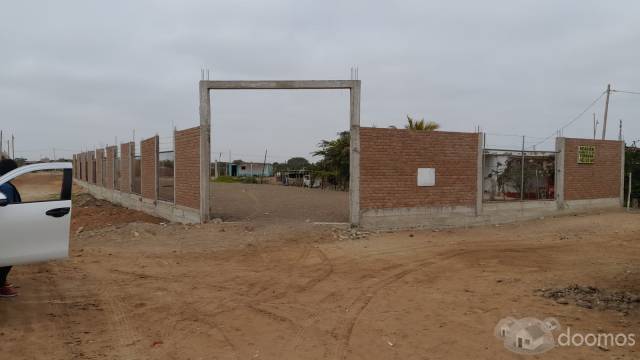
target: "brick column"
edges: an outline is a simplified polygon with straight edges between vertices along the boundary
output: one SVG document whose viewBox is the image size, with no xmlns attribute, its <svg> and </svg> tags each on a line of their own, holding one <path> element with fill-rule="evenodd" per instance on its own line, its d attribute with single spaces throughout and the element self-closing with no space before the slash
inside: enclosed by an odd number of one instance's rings
<svg viewBox="0 0 640 360">
<path fill-rule="evenodd" d="M 105 184 L 105 188 L 110 189 L 114 189 L 114 178 L 116 146 L 111 146 L 106 148 L 106 165 Z"/>
<path fill-rule="evenodd" d="M 97 149 L 96 152 L 96 184 L 100 186 L 104 186 L 103 161 L 104 163 L 104 149 Z"/>
<path fill-rule="evenodd" d="M 88 182 L 94 184 L 95 184 L 95 177 L 94 173 L 95 165 L 94 161 L 95 159 L 95 153 L 94 151 L 90 151 L 89 153 L 88 151 Z"/>
<path fill-rule="evenodd" d="M 83 152 L 81 155 L 81 163 L 82 169 L 81 174 L 81 178 L 83 181 L 87 181 L 87 156 L 86 152 Z"/>
<path fill-rule="evenodd" d="M 76 154 L 73 154 L 72 157 L 72 163 L 73 171 L 72 169 L 73 175 L 74 179 L 75 178 L 77 173 L 77 167 L 76 158 Z"/>
<path fill-rule="evenodd" d="M 153 200 L 157 200 L 158 194 L 158 167 L 159 145 L 159 139 L 157 135 L 153 137 L 142 141 L 141 142 L 141 191 L 142 197 Z"/>
<path fill-rule="evenodd" d="M 175 132 L 175 151 L 174 174 L 175 204 L 186 207 L 198 210 L 200 209 L 200 127 L 195 127 L 188 129 Z"/>
</svg>

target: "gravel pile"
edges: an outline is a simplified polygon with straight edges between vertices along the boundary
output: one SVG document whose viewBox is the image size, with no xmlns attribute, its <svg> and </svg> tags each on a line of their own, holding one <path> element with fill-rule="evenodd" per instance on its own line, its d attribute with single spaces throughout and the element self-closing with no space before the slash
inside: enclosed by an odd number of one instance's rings
<svg viewBox="0 0 640 360">
<path fill-rule="evenodd" d="M 564 288 L 540 289 L 537 291 L 543 297 L 555 300 L 558 304 L 574 304 L 588 309 L 609 310 L 615 310 L 626 314 L 634 310 L 640 309 L 640 295 L 624 291 L 612 291 L 600 289 L 592 286 L 583 286 L 575 284 Z"/>
</svg>

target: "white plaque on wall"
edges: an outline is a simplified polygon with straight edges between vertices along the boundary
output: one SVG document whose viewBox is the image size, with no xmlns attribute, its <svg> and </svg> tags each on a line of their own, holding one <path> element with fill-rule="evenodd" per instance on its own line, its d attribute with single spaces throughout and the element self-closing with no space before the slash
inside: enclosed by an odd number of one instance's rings
<svg viewBox="0 0 640 360">
<path fill-rule="evenodd" d="M 418 168 L 417 182 L 417 186 L 422 186 L 420 187 L 429 186 L 434 186 L 435 184 L 435 168 Z"/>
</svg>

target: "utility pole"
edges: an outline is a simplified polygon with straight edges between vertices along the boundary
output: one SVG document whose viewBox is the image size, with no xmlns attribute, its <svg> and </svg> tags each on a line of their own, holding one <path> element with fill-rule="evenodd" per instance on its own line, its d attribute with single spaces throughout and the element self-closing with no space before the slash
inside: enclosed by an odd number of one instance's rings
<svg viewBox="0 0 640 360">
<path fill-rule="evenodd" d="M 631 207 L 631 172 L 629 172 L 629 189 L 627 192 L 627 209 L 628 211 Z"/>
<path fill-rule="evenodd" d="M 622 119 L 619 119 L 619 133 L 618 140 L 621 141 L 622 141 Z"/>
<path fill-rule="evenodd" d="M 261 179 L 260 183 L 262 184 L 266 166 L 267 154 L 267 149 L 265 149 L 265 154 L 263 164 L 263 166 L 262 170 Z"/>
<path fill-rule="evenodd" d="M 0 130 L 0 154 L 2 154 L 3 146 L 3 132 L 4 131 Z"/>
<path fill-rule="evenodd" d="M 521 187 L 520 200 L 523 201 L 524 199 L 524 181 L 525 161 L 525 136 L 523 136 L 522 139 L 522 143 L 521 172 Z"/>
<path fill-rule="evenodd" d="M 215 157 L 214 160 L 214 179 L 217 179 L 219 175 L 218 172 L 218 158 L 220 157 Z"/>
<path fill-rule="evenodd" d="M 593 116 L 593 137 L 594 141 L 596 139 L 597 129 L 598 121 L 596 119 L 596 115 L 594 111 Z"/>
<path fill-rule="evenodd" d="M 602 134 L 602 140 L 605 140 L 606 134 L 607 123 L 609 102 L 611 90 L 611 86 L 609 83 L 607 86 L 606 95 L 606 99 L 604 113 L 603 127 Z"/>
<path fill-rule="evenodd" d="M 11 149 L 12 155 L 12 159 L 15 159 L 15 138 L 13 134 L 12 135 L 12 141 L 11 139 L 12 147 L 12 151 Z"/>
</svg>

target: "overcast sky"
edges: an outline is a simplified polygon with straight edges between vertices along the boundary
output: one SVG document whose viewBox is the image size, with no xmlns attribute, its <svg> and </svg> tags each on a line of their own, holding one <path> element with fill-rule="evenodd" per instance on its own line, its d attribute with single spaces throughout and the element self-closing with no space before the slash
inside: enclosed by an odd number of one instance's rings
<svg viewBox="0 0 640 360">
<path fill-rule="evenodd" d="M 362 85 L 362 126 L 403 126 L 406 115 L 438 121 L 444 130 L 472 132 L 477 125 L 490 134 L 528 135 L 527 145 L 543 139 L 578 114 L 611 83 L 615 89 L 640 91 L 640 1 L 627 1 L 385 1 L 99 1 L 4 1 L 0 13 L 0 128 L 16 135 L 16 155 L 31 157 L 50 156 L 52 147 L 61 155 L 131 139 L 134 128 L 137 140 L 160 133 L 164 147 L 170 146 L 171 129 L 193 127 L 199 123 L 197 84 L 202 66 L 210 68 L 214 80 L 271 79 L 349 79 L 351 66 L 357 64 Z M 267 149 L 273 162 L 297 155 L 309 157 L 318 142 L 348 128 L 348 95 L 346 91 L 217 91 L 212 93 L 214 156 L 259 160 Z M 618 119 L 623 119 L 625 139 L 640 139 L 640 95 L 614 93 L 610 104 L 608 138 L 617 138 Z M 566 136 L 592 136 L 592 112 L 602 121 L 603 99 L 564 132 Z M 520 138 L 490 135 L 489 145 L 520 146 Z"/>
</svg>

